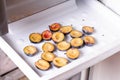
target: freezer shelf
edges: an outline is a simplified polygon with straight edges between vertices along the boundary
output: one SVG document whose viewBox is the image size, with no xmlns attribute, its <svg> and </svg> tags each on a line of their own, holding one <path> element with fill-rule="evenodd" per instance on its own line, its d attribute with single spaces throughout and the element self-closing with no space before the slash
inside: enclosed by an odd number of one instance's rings
<svg viewBox="0 0 120 80">
<path fill-rule="evenodd" d="M 34 80 L 39 80 L 37 79 L 46 80 L 62 80 L 68 78 L 77 73 L 88 67 L 93 65 L 98 62 L 114 54 L 118 51 L 120 50 L 120 41 L 119 43 L 120 37 L 119 30 L 119 25 L 118 25 L 120 21 L 119 17 L 96 0 L 69 0 L 69 1 L 41 12 L 28 17 L 15 22 L 9 24 L 9 33 L 0 38 L 0 47 L 15 63 L 26 75 L 29 79 Z M 82 26 L 86 25 L 93 26 L 95 29 L 95 33 L 90 36 L 94 36 L 97 42 L 94 46 L 90 47 L 85 46 L 84 48 L 80 48 L 81 54 L 79 58 L 75 60 L 71 60 L 71 63 L 61 68 L 58 68 L 54 67 L 47 71 L 43 71 L 39 70 L 34 66 L 34 62 L 40 59 L 41 47 L 44 42 L 38 44 L 34 44 L 30 42 L 28 37 L 30 33 L 35 32 L 41 32 L 47 29 L 49 29 L 48 25 L 49 25 L 56 22 L 58 22 L 64 25 L 73 25 L 74 29 L 80 30 L 81 31 Z M 23 52 L 23 48 L 27 45 L 34 45 L 39 49 L 39 53 L 33 57 L 26 56 Z M 58 51 L 54 52 L 59 56 L 67 57 L 63 53 L 65 52 Z"/>
</svg>

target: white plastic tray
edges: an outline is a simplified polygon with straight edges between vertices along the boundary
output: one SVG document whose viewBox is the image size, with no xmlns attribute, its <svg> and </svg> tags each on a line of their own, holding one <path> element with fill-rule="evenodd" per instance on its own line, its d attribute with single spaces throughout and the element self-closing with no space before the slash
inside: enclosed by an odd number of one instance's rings
<svg viewBox="0 0 120 80">
<path fill-rule="evenodd" d="M 120 20 L 119 17 L 96 0 L 69 0 L 69 1 L 39 13 L 33 15 L 18 21 L 9 24 L 9 33 L 1 37 L 0 38 L 0 47 L 14 62 L 25 74 L 30 80 L 62 80 L 67 78 L 79 72 L 88 67 L 93 65 L 98 62 L 114 54 L 118 51 L 120 50 L 120 33 L 119 35 L 120 29 L 119 25 Z M 49 25 L 56 22 L 58 22 L 64 25 L 73 25 L 74 29 L 81 30 L 82 26 L 86 25 L 93 26 L 95 29 L 95 33 L 90 36 L 94 36 L 97 42 L 94 46 L 90 47 L 85 46 L 84 48 L 80 48 L 81 54 L 79 58 L 75 60 L 71 60 L 71 63 L 61 68 L 58 68 L 54 67 L 47 71 L 43 71 L 39 70 L 34 66 L 34 62 L 40 59 L 41 50 L 41 46 L 44 42 L 38 44 L 34 44 L 30 42 L 28 37 L 30 33 L 35 32 L 41 32 L 47 29 L 49 29 L 48 26 Z M 23 48 L 27 45 L 34 45 L 39 49 L 39 53 L 36 55 L 32 57 L 26 56 L 23 51 Z M 59 56 L 67 57 L 63 54 L 66 52 L 62 52 L 58 51 L 57 52 L 53 52 L 55 53 Z"/>
</svg>

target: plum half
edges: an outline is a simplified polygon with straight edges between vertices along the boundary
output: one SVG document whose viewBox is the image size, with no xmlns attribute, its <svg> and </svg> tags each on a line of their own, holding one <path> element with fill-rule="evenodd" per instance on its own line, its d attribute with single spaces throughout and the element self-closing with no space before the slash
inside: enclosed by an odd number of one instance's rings
<svg viewBox="0 0 120 80">
<path fill-rule="evenodd" d="M 55 54 L 54 54 L 50 52 L 44 52 L 43 54 L 42 52 L 41 58 L 49 62 L 54 61 L 52 60 L 56 57 Z"/>
<path fill-rule="evenodd" d="M 55 59 L 54 57 L 53 64 L 57 67 L 62 67 L 68 64 L 68 60 L 66 58 L 60 57 L 56 57 Z"/>
<path fill-rule="evenodd" d="M 57 23 L 54 23 L 49 26 L 50 30 L 56 32 L 54 31 L 58 31 L 61 27 L 61 24 Z"/>
<path fill-rule="evenodd" d="M 40 33 L 31 33 L 29 36 L 29 40 L 33 43 L 38 43 L 42 41 L 42 37 Z"/>
<path fill-rule="evenodd" d="M 51 52 L 55 50 L 55 48 L 54 44 L 53 44 L 49 42 L 45 42 L 42 46 L 42 50 L 45 52 Z"/>
<path fill-rule="evenodd" d="M 83 26 L 82 29 L 82 30 L 85 34 L 89 34 L 88 35 L 93 33 L 94 31 L 94 27 L 87 26 Z"/>
<path fill-rule="evenodd" d="M 73 38 L 70 42 L 72 47 L 78 48 L 83 46 L 84 44 L 84 40 L 83 42 L 82 38 Z"/>
<path fill-rule="evenodd" d="M 71 27 L 73 26 L 63 26 L 60 28 L 60 32 L 64 33 L 62 34 L 67 34 L 71 32 L 73 28 Z"/>
<path fill-rule="evenodd" d="M 23 50 L 26 55 L 31 56 L 35 55 L 38 51 L 36 47 L 32 45 L 29 45 L 25 47 L 24 48 Z"/>
<path fill-rule="evenodd" d="M 42 38 L 45 40 L 50 40 L 52 37 L 52 32 L 48 30 L 46 30 L 42 32 Z"/>
<path fill-rule="evenodd" d="M 53 41 L 57 43 L 63 41 L 65 37 L 63 33 L 59 32 L 55 32 L 54 34 L 53 32 L 52 39 Z"/>
<path fill-rule="evenodd" d="M 61 41 L 63 42 L 59 42 L 57 45 L 57 48 L 62 51 L 67 50 L 70 48 L 70 43 L 65 41 Z"/>
<path fill-rule="evenodd" d="M 50 63 L 42 59 L 39 59 L 39 60 L 35 62 L 35 65 L 38 69 L 43 70 L 48 70 L 50 67 L 51 66 Z"/>
<path fill-rule="evenodd" d="M 90 46 L 94 45 L 95 43 L 95 38 L 91 36 L 86 36 L 83 38 L 85 45 Z"/>
<path fill-rule="evenodd" d="M 73 30 L 70 32 L 70 36 L 73 38 L 78 38 L 83 36 L 83 33 L 77 30 Z"/>
<path fill-rule="evenodd" d="M 68 50 L 67 50 L 66 54 L 68 58 L 73 59 L 75 59 L 79 57 L 80 53 L 80 51 L 76 48 L 72 48 Z"/>
</svg>

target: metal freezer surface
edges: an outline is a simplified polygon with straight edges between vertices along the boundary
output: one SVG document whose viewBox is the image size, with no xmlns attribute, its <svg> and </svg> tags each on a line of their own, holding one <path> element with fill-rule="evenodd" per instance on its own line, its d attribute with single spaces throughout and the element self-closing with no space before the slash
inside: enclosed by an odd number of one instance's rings
<svg viewBox="0 0 120 80">
<path fill-rule="evenodd" d="M 118 25 L 120 20 L 119 17 L 100 3 L 95 0 L 69 0 L 69 1 L 41 12 L 28 17 L 15 22 L 9 24 L 9 33 L 4 36 L 0 38 L 0 47 L 15 63 L 26 75 L 29 79 L 34 80 L 39 80 L 37 79 L 44 80 L 62 80 L 67 78 L 75 74 L 88 67 L 93 65 L 98 62 L 114 54 L 120 49 L 120 41 L 119 43 L 120 37 L 119 30 L 120 30 Z M 84 48 L 80 48 L 79 50 L 81 51 L 81 55 L 78 59 L 70 61 L 72 62 L 62 68 L 58 68 L 54 67 L 47 71 L 43 71 L 39 70 L 34 66 L 34 62 L 40 59 L 41 49 L 41 47 L 44 42 L 38 44 L 34 44 L 30 42 L 28 37 L 30 33 L 35 32 L 41 32 L 47 29 L 49 29 L 48 25 L 49 25 L 56 22 L 58 22 L 64 25 L 70 25 L 72 24 L 74 29 L 81 30 L 82 26 L 86 25 L 93 26 L 95 29 L 95 33 L 90 36 L 94 36 L 97 42 L 94 46 L 90 47 L 85 46 Z M 23 52 L 23 48 L 27 45 L 34 45 L 39 49 L 39 53 L 36 55 L 32 57 L 26 56 Z M 56 51 L 58 52 L 54 52 L 59 56 L 67 57 L 63 54 L 66 52 Z M 68 40 L 69 41 L 70 37 Z"/>
</svg>

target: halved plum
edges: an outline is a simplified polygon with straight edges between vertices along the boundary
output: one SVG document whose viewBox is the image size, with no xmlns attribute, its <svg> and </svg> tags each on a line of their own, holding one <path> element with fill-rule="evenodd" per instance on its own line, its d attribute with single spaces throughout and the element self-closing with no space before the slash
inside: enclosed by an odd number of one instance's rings
<svg viewBox="0 0 120 80">
<path fill-rule="evenodd" d="M 94 31 L 94 27 L 88 26 L 84 26 L 83 25 L 82 30 L 85 34 L 89 34 L 88 35 L 93 33 Z"/>
<path fill-rule="evenodd" d="M 48 52 L 44 52 L 41 54 L 41 58 L 44 60 L 49 61 L 47 62 L 52 62 L 55 57 L 56 57 L 54 53 Z"/>
<path fill-rule="evenodd" d="M 62 51 L 67 50 L 70 48 L 70 43 L 66 41 L 62 41 L 57 44 L 57 48 Z"/>
<path fill-rule="evenodd" d="M 57 67 L 62 67 L 68 64 L 68 60 L 66 58 L 60 57 L 56 57 L 55 59 L 54 57 L 53 64 Z"/>
<path fill-rule="evenodd" d="M 42 38 L 45 40 L 50 40 L 52 37 L 52 32 L 48 30 L 46 30 L 42 32 Z"/>
<path fill-rule="evenodd" d="M 49 27 L 51 31 L 57 31 L 61 28 L 61 24 L 57 23 L 54 23 L 49 26 Z"/>
<path fill-rule="evenodd" d="M 29 40 L 33 43 L 38 43 L 42 41 L 42 37 L 40 33 L 31 33 L 29 36 Z"/>
<path fill-rule="evenodd" d="M 83 33 L 80 31 L 76 30 L 72 30 L 70 33 L 70 36 L 73 38 L 78 38 L 83 36 Z"/>
<path fill-rule="evenodd" d="M 32 45 L 27 45 L 29 46 L 25 46 L 23 50 L 26 55 L 31 56 L 35 55 L 38 51 L 36 47 Z"/>
<path fill-rule="evenodd" d="M 70 25 L 71 26 L 63 26 L 60 28 L 60 32 L 64 33 L 62 34 L 67 34 L 71 32 L 73 29 L 74 28 Z"/>
<path fill-rule="evenodd" d="M 54 34 L 53 32 L 52 39 L 55 43 L 57 43 L 63 41 L 65 38 L 64 34 L 60 32 L 55 32 Z"/>
<path fill-rule="evenodd" d="M 50 63 L 42 59 L 40 59 L 36 61 L 35 64 L 36 67 L 41 70 L 47 70 L 51 67 Z"/>
<path fill-rule="evenodd" d="M 42 50 L 45 52 L 53 52 L 55 49 L 54 43 L 53 45 L 51 42 L 45 42 L 42 46 Z"/>
<path fill-rule="evenodd" d="M 76 48 L 73 48 L 69 49 L 66 53 L 67 57 L 71 59 L 75 59 L 79 57 L 80 53 L 80 51 Z"/>
<path fill-rule="evenodd" d="M 70 42 L 72 47 L 78 48 L 83 46 L 84 44 L 84 40 L 83 42 L 82 38 L 73 38 Z"/>
<path fill-rule="evenodd" d="M 90 36 L 85 36 L 83 39 L 85 43 L 85 45 L 90 46 L 94 45 L 95 43 L 96 42 L 94 37 Z"/>
</svg>

